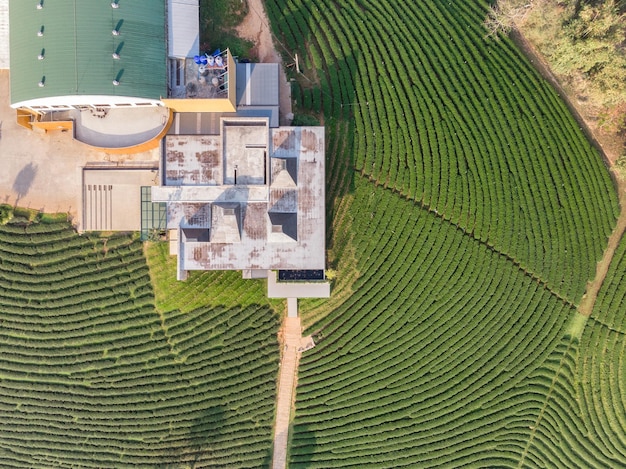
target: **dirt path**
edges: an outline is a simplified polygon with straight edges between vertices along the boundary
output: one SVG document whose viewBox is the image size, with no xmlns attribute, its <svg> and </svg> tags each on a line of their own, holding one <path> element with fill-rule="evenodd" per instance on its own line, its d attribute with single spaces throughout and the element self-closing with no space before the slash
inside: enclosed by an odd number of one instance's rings
<svg viewBox="0 0 626 469">
<path fill-rule="evenodd" d="M 287 446 L 291 411 L 295 397 L 296 376 L 302 343 L 300 317 L 286 317 L 279 337 L 283 351 L 281 359 L 274 428 L 274 439 L 272 465 L 273 469 L 285 469 L 287 462 Z M 290 125 L 293 119 L 291 95 L 291 87 L 286 77 L 281 57 L 277 52 L 273 41 L 269 24 L 262 0 L 248 0 L 249 12 L 237 29 L 238 36 L 255 42 L 253 52 L 261 63 L 280 63 L 279 82 L 279 99 L 280 125 Z"/>
<path fill-rule="evenodd" d="M 588 283 L 586 291 L 578 308 L 578 310 L 583 316 L 588 317 L 592 314 L 597 295 L 604 281 L 616 249 L 626 229 L 626 191 L 623 182 L 618 185 L 620 192 L 620 203 L 621 211 L 615 228 L 609 238 L 607 247 L 603 255 L 602 259 L 598 262 L 594 279 Z"/>
<path fill-rule="evenodd" d="M 282 58 L 277 52 L 273 41 L 269 23 L 262 0 L 247 0 L 249 8 L 249 12 L 240 25 L 236 29 L 239 36 L 245 39 L 252 40 L 255 44 L 253 51 L 261 63 L 280 63 L 282 66 Z M 287 79 L 284 69 L 281 65 L 279 75 L 279 91 L 280 125 L 289 125 L 293 119 L 291 96 L 291 87 Z"/>
<path fill-rule="evenodd" d="M 549 81 L 564 101 L 585 134 L 587 138 L 602 156 L 614 179 L 620 202 L 620 214 L 615 228 L 609 238 L 607 247 L 604 252 L 602 259 L 598 262 L 594 279 L 587 284 L 586 291 L 578 308 L 579 313 L 588 318 L 592 313 L 598 293 L 604 281 L 615 251 L 626 229 L 626 181 L 617 172 L 614 167 L 617 156 L 611 147 L 602 143 L 566 91 L 558 80 L 552 73 L 546 60 L 518 30 L 514 30 L 511 34 L 512 39 L 523 52 L 543 77 Z"/>
<path fill-rule="evenodd" d="M 280 367 L 280 374 L 276 410 L 276 415 L 274 429 L 274 442 L 272 464 L 273 469 L 286 469 L 288 435 L 291 410 L 294 398 L 294 390 L 296 381 L 296 377 L 301 345 L 301 329 L 300 318 L 294 317 L 286 317 L 283 326 L 283 335 L 284 346 Z"/>
</svg>

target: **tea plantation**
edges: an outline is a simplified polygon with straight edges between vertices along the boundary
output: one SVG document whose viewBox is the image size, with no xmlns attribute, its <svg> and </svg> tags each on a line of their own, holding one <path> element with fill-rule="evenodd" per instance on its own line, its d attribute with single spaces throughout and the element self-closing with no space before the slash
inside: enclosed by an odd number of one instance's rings
<svg viewBox="0 0 626 469">
<path fill-rule="evenodd" d="M 317 301 L 303 303 L 304 319 L 319 345 L 302 355 L 290 449 L 290 467 L 623 467 L 626 463 L 623 369 L 624 266 L 614 265 L 591 320 L 575 311 L 612 232 L 618 211 L 617 196 L 607 170 L 556 93 L 507 38 L 487 39 L 483 25 L 488 1 L 429 0 L 422 2 L 281 0 L 266 4 L 277 36 L 291 54 L 298 52 L 303 75 L 294 74 L 297 113 L 319 115 L 328 131 L 329 261 L 338 272 L 333 298 L 325 305 Z"/>
<path fill-rule="evenodd" d="M 617 196 L 607 169 L 559 98 L 508 38 L 488 39 L 482 24 L 489 2 L 481 0 L 279 0 L 265 3 L 274 32 L 287 56 L 298 53 L 302 74 L 292 74 L 297 117 L 321 120 L 327 130 L 328 263 L 337 273 L 331 300 L 301 301 L 303 320 L 318 345 L 302 355 L 288 459 L 290 468 L 507 467 L 626 467 L 625 311 L 626 293 L 626 239 L 620 244 L 590 318 L 576 311 L 618 216 Z M 244 283 L 237 273 L 196 274 L 186 284 L 175 284 L 166 245 L 143 246 L 132 236 L 76 235 L 67 224 L 0 225 L 0 467 L 265 467 L 269 465 L 279 351 L 277 340 L 281 304 L 266 302 L 262 283 Z"/>
<path fill-rule="evenodd" d="M 132 237 L 119 235 L 105 239 L 94 235 L 77 236 L 68 224 L 41 224 L 26 226 L 11 225 L 0 226 L 0 467 L 21 467 L 260 467 L 268 464 L 274 411 L 275 383 L 279 354 L 277 341 L 278 317 L 268 305 L 249 303 L 247 307 L 205 307 L 188 311 L 157 309 L 142 244 Z M 195 296 L 207 295 L 202 289 Z"/>
</svg>

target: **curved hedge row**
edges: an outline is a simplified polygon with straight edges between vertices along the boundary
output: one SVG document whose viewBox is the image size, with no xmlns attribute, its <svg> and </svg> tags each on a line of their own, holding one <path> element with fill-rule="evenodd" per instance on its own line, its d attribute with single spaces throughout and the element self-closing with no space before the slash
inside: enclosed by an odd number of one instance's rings
<svg viewBox="0 0 626 469">
<path fill-rule="evenodd" d="M 433 0 L 423 2 L 371 1 L 331 1 L 284 0 L 267 3 L 278 34 L 292 52 L 301 52 L 304 73 L 320 84 L 311 90 L 309 81 L 303 79 L 295 94 L 301 106 L 322 112 L 329 131 L 329 150 L 333 155 L 328 172 L 331 198 L 347 185 L 346 162 L 381 185 L 391 187 L 431 208 L 448 220 L 517 260 L 522 266 L 550 283 L 552 288 L 577 303 L 600 255 L 618 212 L 617 199 L 608 172 L 559 97 L 508 40 L 486 40 L 482 22 L 486 13 L 486 1 L 456 2 Z"/>
<path fill-rule="evenodd" d="M 588 429 L 595 429 L 598 434 L 597 441 L 607 459 L 620 462 L 612 466 L 626 466 L 626 316 L 625 312 L 626 298 L 626 238 L 622 238 L 620 244 L 617 248 L 603 284 L 599 292 L 593 313 L 585 328 L 581 341 L 579 366 L 577 372 L 578 383 L 577 390 L 585 416 L 584 427 Z"/>
<path fill-rule="evenodd" d="M 291 53 L 298 52 L 303 73 L 292 92 L 301 112 L 320 113 L 327 128 L 329 235 L 330 259 L 339 269 L 336 289 L 325 313 L 319 302 L 308 302 L 316 322 L 311 328 L 319 344 L 302 357 L 289 467 L 617 467 L 624 465 L 622 372 L 618 370 L 623 350 L 622 336 L 613 338 L 610 361 L 594 357 L 603 347 L 588 324 L 581 339 L 567 335 L 580 321 L 573 307 L 580 299 L 602 253 L 618 212 L 617 198 L 607 170 L 560 99 L 507 38 L 487 41 L 482 24 L 489 2 L 428 0 L 423 2 L 282 0 L 266 4 L 276 34 Z M 601 405 L 590 397 L 601 391 Z"/>
<path fill-rule="evenodd" d="M 301 358 L 290 467 L 387 467 L 448 465 L 457 467 L 467 464 L 514 467 L 529 437 L 529 428 L 542 407 L 544 396 L 540 387 L 531 385 L 528 379 L 558 344 L 573 310 L 503 257 L 465 235 L 462 231 L 384 190 L 358 181 L 351 221 L 354 230 L 368 235 L 359 237 L 356 251 L 370 254 L 362 256 L 357 267 L 363 273 L 355 285 L 356 292 L 326 319 L 326 327 L 317 335 L 318 345 Z"/>
<path fill-rule="evenodd" d="M 128 235 L 103 239 L 89 235 L 77 236 L 68 225 L 0 226 L 0 467 L 166 467 L 263 466 L 269 461 L 274 410 L 275 382 L 279 357 L 277 340 L 278 318 L 269 307 L 251 304 L 244 308 L 207 307 L 183 313 L 177 310 L 161 313 L 156 311 L 151 283 L 141 244 Z"/>
</svg>

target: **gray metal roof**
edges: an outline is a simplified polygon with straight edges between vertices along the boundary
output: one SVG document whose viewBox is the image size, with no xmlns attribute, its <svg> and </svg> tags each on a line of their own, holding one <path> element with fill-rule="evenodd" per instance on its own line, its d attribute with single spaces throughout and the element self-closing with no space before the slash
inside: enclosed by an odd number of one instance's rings
<svg viewBox="0 0 626 469">
<path fill-rule="evenodd" d="M 199 54 L 199 0 L 168 0 L 168 53 L 169 57 L 186 58 Z"/>
<path fill-rule="evenodd" d="M 275 63 L 237 63 L 236 83 L 237 103 L 238 107 L 251 106 L 279 106 L 279 64 Z"/>
</svg>

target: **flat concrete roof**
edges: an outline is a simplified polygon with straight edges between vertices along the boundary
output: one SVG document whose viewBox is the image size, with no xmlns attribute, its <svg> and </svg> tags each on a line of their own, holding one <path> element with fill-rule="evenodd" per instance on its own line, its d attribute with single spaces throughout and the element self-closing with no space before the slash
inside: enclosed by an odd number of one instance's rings
<svg viewBox="0 0 626 469">
<path fill-rule="evenodd" d="M 143 168 L 133 169 L 110 169 L 85 167 L 83 171 L 83 220 L 82 231 L 139 231 L 141 227 L 141 186 L 152 186 L 158 183 L 158 171 L 156 167 L 152 169 Z"/>
<path fill-rule="evenodd" d="M 152 192 L 152 202 L 159 202 L 182 203 L 191 202 L 237 202 L 241 203 L 250 202 L 267 202 L 269 189 L 265 186 L 243 186 L 221 185 L 219 186 L 167 186 L 153 187 Z"/>
<path fill-rule="evenodd" d="M 66 115 L 75 122 L 75 138 L 80 141 L 101 148 L 123 148 L 141 144 L 155 138 L 164 128 L 168 121 L 170 110 L 164 107 L 158 106 L 133 106 L 131 107 L 109 107 L 99 108 L 87 107 L 80 110 L 76 109 L 59 113 L 52 113 L 53 119 L 61 119 Z"/>
<path fill-rule="evenodd" d="M 222 131 L 223 165 L 224 169 L 223 184 L 228 185 L 265 185 L 267 181 L 267 175 L 268 133 L 267 121 L 245 121 L 245 125 L 237 124 L 243 121 L 235 120 L 232 125 L 225 121 Z"/>
<path fill-rule="evenodd" d="M 165 139 L 165 151 L 163 157 L 162 168 L 164 168 L 163 181 L 166 186 L 201 186 L 205 185 L 214 186 L 220 184 L 223 180 L 222 148 L 220 136 L 212 135 L 201 136 L 175 135 L 167 135 Z"/>
<path fill-rule="evenodd" d="M 202 152 L 197 151 L 207 137 L 197 136 L 173 137 L 166 145 L 166 157 L 162 162 L 166 170 L 173 167 L 182 174 L 180 185 L 152 187 L 152 202 L 162 201 L 168 203 L 168 229 L 179 229 L 179 270 L 307 269 L 323 269 L 325 265 L 325 162 L 324 127 L 283 127 L 275 129 L 253 125 L 254 121 L 243 120 L 239 127 L 235 120 L 223 126 L 223 133 L 234 132 L 222 142 L 222 163 L 225 174 L 220 185 L 184 184 L 187 174 L 181 168 L 189 161 L 187 171 L 203 173 Z M 250 176 L 234 183 L 234 176 L 229 174 L 235 164 Z M 260 174 L 265 174 L 265 180 L 260 180 Z"/>
</svg>

